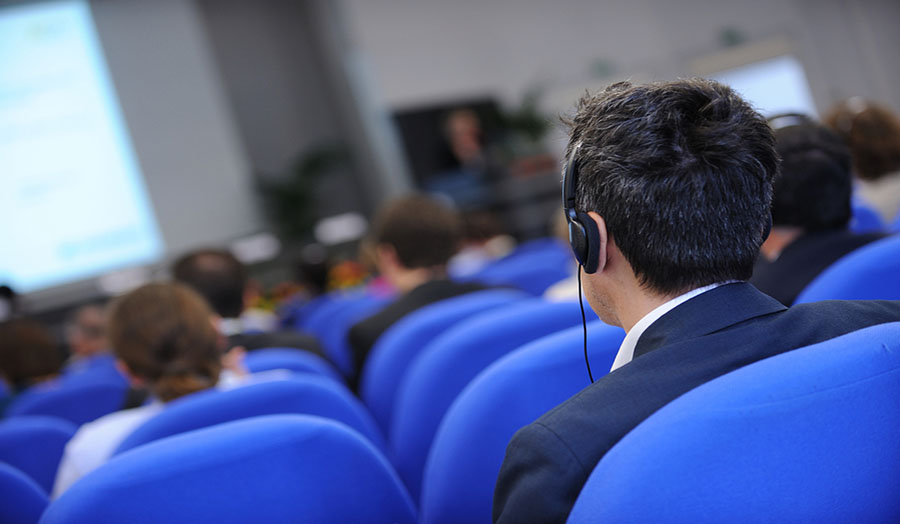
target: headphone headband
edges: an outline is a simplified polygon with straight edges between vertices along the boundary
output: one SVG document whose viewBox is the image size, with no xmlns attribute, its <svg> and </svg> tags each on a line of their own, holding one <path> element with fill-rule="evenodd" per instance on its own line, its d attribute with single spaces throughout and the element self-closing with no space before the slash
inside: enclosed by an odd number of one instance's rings
<svg viewBox="0 0 900 524">
<path fill-rule="evenodd" d="M 568 225 L 569 239 L 570 245 L 577 260 L 587 274 L 591 274 L 597 271 L 599 264 L 599 249 L 600 239 L 596 224 L 587 213 L 581 212 L 576 209 L 576 193 L 578 172 L 577 155 L 581 146 L 580 142 L 575 145 L 570 154 L 564 171 L 562 189 L 563 207 Z"/>
<path fill-rule="evenodd" d="M 563 207 L 567 217 L 574 217 L 576 202 L 577 176 L 577 155 L 581 146 L 581 142 L 578 142 L 573 148 L 566 163 L 564 171 L 562 189 L 562 199 Z"/>
</svg>

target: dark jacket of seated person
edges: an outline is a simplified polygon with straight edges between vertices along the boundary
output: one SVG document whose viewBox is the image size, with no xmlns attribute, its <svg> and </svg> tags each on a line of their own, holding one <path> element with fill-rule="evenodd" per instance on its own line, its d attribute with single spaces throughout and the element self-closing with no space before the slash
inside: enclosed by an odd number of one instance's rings
<svg viewBox="0 0 900 524">
<path fill-rule="evenodd" d="M 774 129 L 777 150 L 782 159 L 780 174 L 773 183 L 772 232 L 761 248 L 761 256 L 757 262 L 750 282 L 785 305 L 791 305 L 803 289 L 823 271 L 840 258 L 866 244 L 884 237 L 881 233 L 857 234 L 847 229 L 851 218 L 852 164 L 849 150 L 837 135 L 824 126 L 803 115 L 788 114 L 770 118 L 769 123 Z"/>
<path fill-rule="evenodd" d="M 405 316 L 427 305 L 449 298 L 475 291 L 485 289 L 484 285 L 474 282 L 460 283 L 444 278 L 428 281 L 416 287 L 386 306 L 375 314 L 364 319 L 352 326 L 348 335 L 349 342 L 353 352 L 354 363 L 357 369 L 362 369 L 369 352 L 379 337 L 392 325 Z"/>
<path fill-rule="evenodd" d="M 242 316 L 253 292 L 246 267 L 229 251 L 213 249 L 203 249 L 188 253 L 175 262 L 172 268 L 174 279 L 191 287 L 206 299 L 216 314 L 221 318 L 219 328 L 221 333 L 228 338 L 229 347 L 240 346 L 249 351 L 273 347 L 286 347 L 307 350 L 323 356 L 321 347 L 317 339 L 310 334 L 294 331 L 266 331 L 247 329 Z"/>
<path fill-rule="evenodd" d="M 641 85 L 615 83 L 599 94 L 583 98 L 573 119 L 565 179 L 565 206 L 576 255 L 583 266 L 582 281 L 585 297 L 600 319 L 627 331 L 610 373 L 517 432 L 509 444 L 494 492 L 493 520 L 500 523 L 564 523 L 587 478 L 606 453 L 631 430 L 663 406 L 692 389 L 729 372 L 765 358 L 877 324 L 900 320 L 900 302 L 824 302 L 788 308 L 748 283 L 769 223 L 771 185 L 779 167 L 774 138 L 769 124 L 730 88 L 709 80 L 696 79 Z"/>
<path fill-rule="evenodd" d="M 398 298 L 375 314 L 355 324 L 349 330 L 348 339 L 358 377 L 375 342 L 389 327 L 411 312 L 434 302 L 484 288 L 481 284 L 455 282 L 447 279 L 446 264 L 459 248 L 462 238 L 462 222 L 456 212 L 439 200 L 422 195 L 414 194 L 389 202 L 379 210 L 373 222 L 371 238 L 375 251 L 375 263 L 380 273 L 398 292 Z"/>
</svg>

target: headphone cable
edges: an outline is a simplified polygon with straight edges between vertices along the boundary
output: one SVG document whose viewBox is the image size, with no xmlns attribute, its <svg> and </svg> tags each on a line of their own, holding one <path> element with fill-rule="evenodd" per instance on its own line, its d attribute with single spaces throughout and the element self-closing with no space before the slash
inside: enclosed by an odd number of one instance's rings
<svg viewBox="0 0 900 524">
<path fill-rule="evenodd" d="M 584 356 L 588 374 L 591 383 L 595 383 L 594 382 L 588 357 L 587 340 L 586 318 L 583 303 L 583 299 L 581 277 L 582 267 L 579 263 L 578 270 L 578 276 L 577 274 L 579 301 L 583 325 L 583 332 Z"/>
</svg>

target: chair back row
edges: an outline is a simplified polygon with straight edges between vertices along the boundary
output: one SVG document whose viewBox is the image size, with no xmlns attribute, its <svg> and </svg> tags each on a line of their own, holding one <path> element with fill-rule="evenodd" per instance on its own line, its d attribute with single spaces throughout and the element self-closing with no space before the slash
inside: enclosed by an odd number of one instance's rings
<svg viewBox="0 0 900 524">
<path fill-rule="evenodd" d="M 900 448 L 896 443 L 900 428 L 900 322 L 875 326 L 751 364 L 694 389 L 656 412 L 621 440 L 596 466 L 567 520 L 572 524 L 595 522 L 900 522 Z"/>
</svg>

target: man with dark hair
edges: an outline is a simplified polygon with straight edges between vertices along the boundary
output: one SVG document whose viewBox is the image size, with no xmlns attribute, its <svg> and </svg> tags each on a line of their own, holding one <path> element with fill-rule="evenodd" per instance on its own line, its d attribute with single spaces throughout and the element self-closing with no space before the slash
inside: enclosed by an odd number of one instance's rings
<svg viewBox="0 0 900 524">
<path fill-rule="evenodd" d="M 850 152 L 837 135 L 824 126 L 803 115 L 786 114 L 768 119 L 776 137 L 776 149 L 782 160 L 780 176 L 775 179 L 772 208 L 773 230 L 761 249 L 762 257 L 758 260 L 750 282 L 762 291 L 790 306 L 799 294 L 816 276 L 842 256 L 870 242 L 885 237 L 880 233 L 856 234 L 848 230 L 851 212 L 852 174 Z"/>
<path fill-rule="evenodd" d="M 584 237 L 587 246 L 577 251 L 584 269 L 583 283 L 587 299 L 600 318 L 627 331 L 610 373 L 518 432 L 510 442 L 494 493 L 494 522 L 564 522 L 586 479 L 605 453 L 628 432 L 661 407 L 691 389 L 724 374 L 761 359 L 876 324 L 900 320 L 900 302 L 825 302 L 788 308 L 747 284 L 768 226 L 772 183 L 779 165 L 772 133 L 765 120 L 731 89 L 716 82 L 698 79 L 640 85 L 619 83 L 581 101 L 573 119 L 566 176 L 574 194 L 568 216 L 576 248 Z"/>
<path fill-rule="evenodd" d="M 456 212 L 438 200 L 422 195 L 411 195 L 394 200 L 380 210 L 374 221 L 372 234 L 376 252 L 376 263 L 380 272 L 399 293 L 399 297 L 377 313 L 352 326 L 348 335 L 357 372 L 361 371 L 370 350 L 381 334 L 404 316 L 428 304 L 483 288 L 480 284 L 453 282 L 447 278 L 446 265 L 459 248 L 462 237 L 462 225 Z"/>
<path fill-rule="evenodd" d="M 219 327 L 221 332 L 228 337 L 229 347 L 242 347 L 249 351 L 257 349 L 275 347 L 287 347 L 307 350 L 321 354 L 320 344 L 313 336 L 293 331 L 260 331 L 256 329 L 249 329 L 242 318 L 250 291 L 247 268 L 232 254 L 226 250 L 205 249 L 188 253 L 176 261 L 172 268 L 173 278 L 191 287 L 207 300 L 215 313 L 221 317 Z"/>
</svg>

